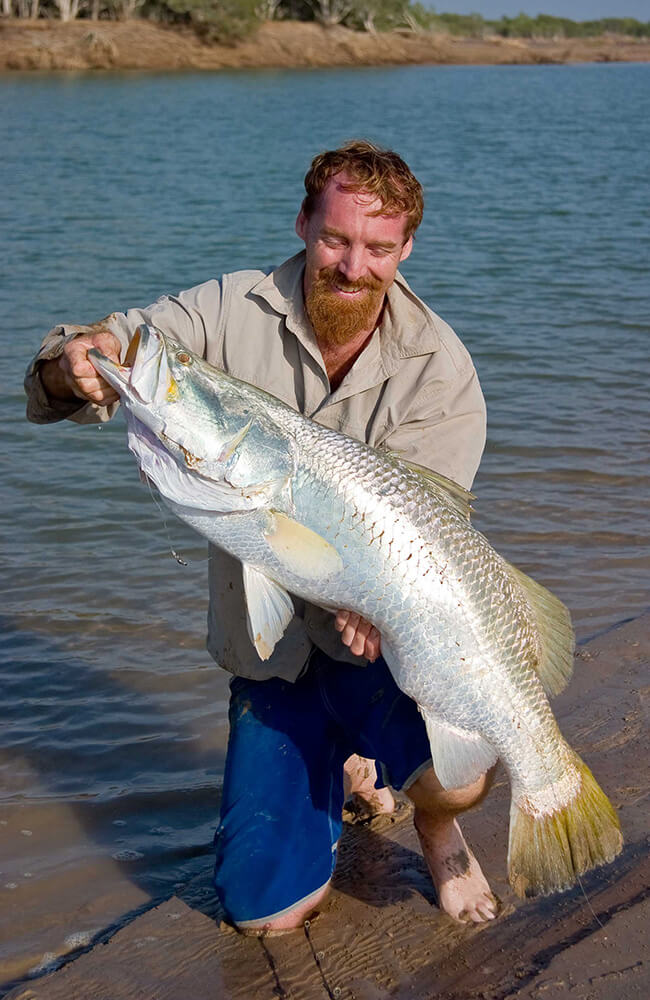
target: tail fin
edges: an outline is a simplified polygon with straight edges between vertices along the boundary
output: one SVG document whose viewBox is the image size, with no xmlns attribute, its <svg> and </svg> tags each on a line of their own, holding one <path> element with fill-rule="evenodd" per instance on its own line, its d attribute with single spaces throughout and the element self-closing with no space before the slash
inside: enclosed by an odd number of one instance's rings
<svg viewBox="0 0 650 1000">
<path fill-rule="evenodd" d="M 619 823 L 615 810 L 583 761 L 576 754 L 574 758 L 577 774 L 577 791 L 568 802 L 551 811 L 546 804 L 544 809 L 535 809 L 535 802 L 528 799 L 511 805 L 508 869 L 510 883 L 519 897 L 545 895 L 570 888 L 579 876 L 591 869 L 612 861 L 621 850 L 623 841 Z"/>
</svg>

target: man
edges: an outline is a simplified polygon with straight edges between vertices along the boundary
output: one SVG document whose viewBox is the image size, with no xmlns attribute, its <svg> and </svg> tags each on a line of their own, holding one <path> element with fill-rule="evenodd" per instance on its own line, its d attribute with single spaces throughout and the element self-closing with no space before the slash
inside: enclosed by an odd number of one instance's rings
<svg viewBox="0 0 650 1000">
<path fill-rule="evenodd" d="M 39 423 L 68 417 L 81 423 L 109 418 L 118 398 L 87 360 L 90 345 L 117 359 L 123 356 L 136 326 L 145 320 L 167 331 L 222 370 L 264 388 L 318 422 L 432 468 L 470 488 L 485 442 L 485 405 L 470 357 L 451 329 L 412 293 L 397 268 L 409 256 L 422 214 L 422 189 L 405 163 L 395 154 L 360 140 L 316 157 L 305 179 L 306 195 L 295 225 L 306 249 L 271 272 L 241 271 L 159 300 L 147 309 L 115 313 L 91 327 L 61 326 L 50 332 L 27 374 L 28 416 Z M 220 824 L 216 838 L 216 888 L 231 921 L 248 934 L 298 928 L 327 895 L 341 828 L 344 762 L 356 752 L 366 758 L 347 766 L 353 772 L 380 763 L 383 784 L 404 790 L 415 805 L 414 820 L 442 909 L 456 919 L 480 922 L 495 916 L 496 903 L 455 819 L 458 813 L 479 802 L 489 787 L 490 775 L 463 789 L 443 790 L 432 768 L 428 738 L 416 705 L 397 689 L 381 656 L 381 638 L 371 624 L 342 609 L 336 617 L 296 599 L 296 615 L 268 662 L 260 662 L 247 636 L 240 565 L 216 548 L 211 551 L 208 647 L 217 662 L 232 672 L 229 741 Z M 371 794 L 375 769 L 361 793 Z"/>
</svg>

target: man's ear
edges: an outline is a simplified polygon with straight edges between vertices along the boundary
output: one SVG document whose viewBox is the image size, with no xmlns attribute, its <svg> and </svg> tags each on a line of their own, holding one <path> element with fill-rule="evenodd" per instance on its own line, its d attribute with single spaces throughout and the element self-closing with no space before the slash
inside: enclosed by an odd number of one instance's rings
<svg viewBox="0 0 650 1000">
<path fill-rule="evenodd" d="M 400 262 L 401 262 L 408 258 L 411 253 L 413 246 L 413 239 L 412 234 L 404 245 L 401 251 L 400 256 Z"/>
<path fill-rule="evenodd" d="M 307 216 L 305 214 L 303 209 L 301 208 L 296 219 L 295 228 L 297 234 L 302 240 L 306 242 L 306 233 L 308 222 Z"/>
</svg>

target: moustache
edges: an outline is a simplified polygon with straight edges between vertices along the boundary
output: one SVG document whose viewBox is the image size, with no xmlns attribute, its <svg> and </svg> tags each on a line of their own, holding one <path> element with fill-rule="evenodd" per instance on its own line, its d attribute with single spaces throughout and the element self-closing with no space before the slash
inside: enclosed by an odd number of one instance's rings
<svg viewBox="0 0 650 1000">
<path fill-rule="evenodd" d="M 322 289 L 334 287 L 346 292 L 353 292 L 365 289 L 372 291 L 378 291 L 381 287 L 381 283 L 377 280 L 370 277 L 361 278 L 353 282 L 347 280 L 336 267 L 323 268 L 319 273 L 317 283 Z"/>
</svg>

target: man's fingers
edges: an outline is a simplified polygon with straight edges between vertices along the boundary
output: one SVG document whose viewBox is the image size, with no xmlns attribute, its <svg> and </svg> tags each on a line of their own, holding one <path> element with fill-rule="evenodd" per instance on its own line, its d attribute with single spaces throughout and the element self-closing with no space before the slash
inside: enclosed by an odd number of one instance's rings
<svg viewBox="0 0 650 1000">
<path fill-rule="evenodd" d="M 82 398 L 87 399 L 95 403 L 102 405 L 108 405 L 119 400 L 119 394 L 104 380 L 100 378 L 88 379 L 83 378 L 74 381 L 72 388 L 74 392 Z"/>
<path fill-rule="evenodd" d="M 338 631 L 342 632 L 348 622 L 350 616 L 350 612 L 341 610 L 337 614 L 335 620 L 335 626 Z"/>
<path fill-rule="evenodd" d="M 118 400 L 119 395 L 99 374 L 88 357 L 88 352 L 91 347 L 97 348 L 119 364 L 121 346 L 117 337 L 109 331 L 101 331 L 90 335 L 81 335 L 73 339 L 66 344 L 60 359 L 60 365 L 66 381 L 71 391 L 79 397 L 103 405 L 107 405 Z"/>
<path fill-rule="evenodd" d="M 119 363 L 121 346 L 119 340 L 109 330 L 91 335 L 77 337 L 67 343 L 64 349 L 62 357 L 64 362 L 72 373 L 78 378 L 99 376 L 88 356 L 89 348 L 96 348 L 112 360 Z"/>
<path fill-rule="evenodd" d="M 347 646 L 354 655 L 364 656 L 373 662 L 380 655 L 381 643 L 380 633 L 372 624 L 354 612 L 344 611 L 338 611 L 335 621 L 335 626 L 341 633 L 342 642 Z"/>
<path fill-rule="evenodd" d="M 90 400 L 97 403 L 104 404 L 116 401 L 119 397 L 113 387 L 100 376 L 85 356 L 62 362 L 62 366 L 67 384 L 74 394 L 81 398 Z"/>
<path fill-rule="evenodd" d="M 366 639 L 364 654 L 366 658 L 373 662 L 378 658 L 381 652 L 381 637 L 379 632 L 373 625 Z"/>
<path fill-rule="evenodd" d="M 342 632 L 341 637 L 343 642 L 346 646 L 350 647 L 353 652 L 352 647 L 359 626 L 360 618 L 358 614 L 351 612 L 349 614 L 348 620 Z"/>
<path fill-rule="evenodd" d="M 118 338 L 110 331 L 106 330 L 93 335 L 93 346 L 97 347 L 102 353 L 112 360 L 119 363 L 121 350 L 121 344 Z"/>
<path fill-rule="evenodd" d="M 360 656 L 365 655 L 366 645 L 368 636 L 372 627 L 370 623 L 362 618 L 360 618 L 354 635 L 349 647 L 354 654 Z"/>
</svg>

